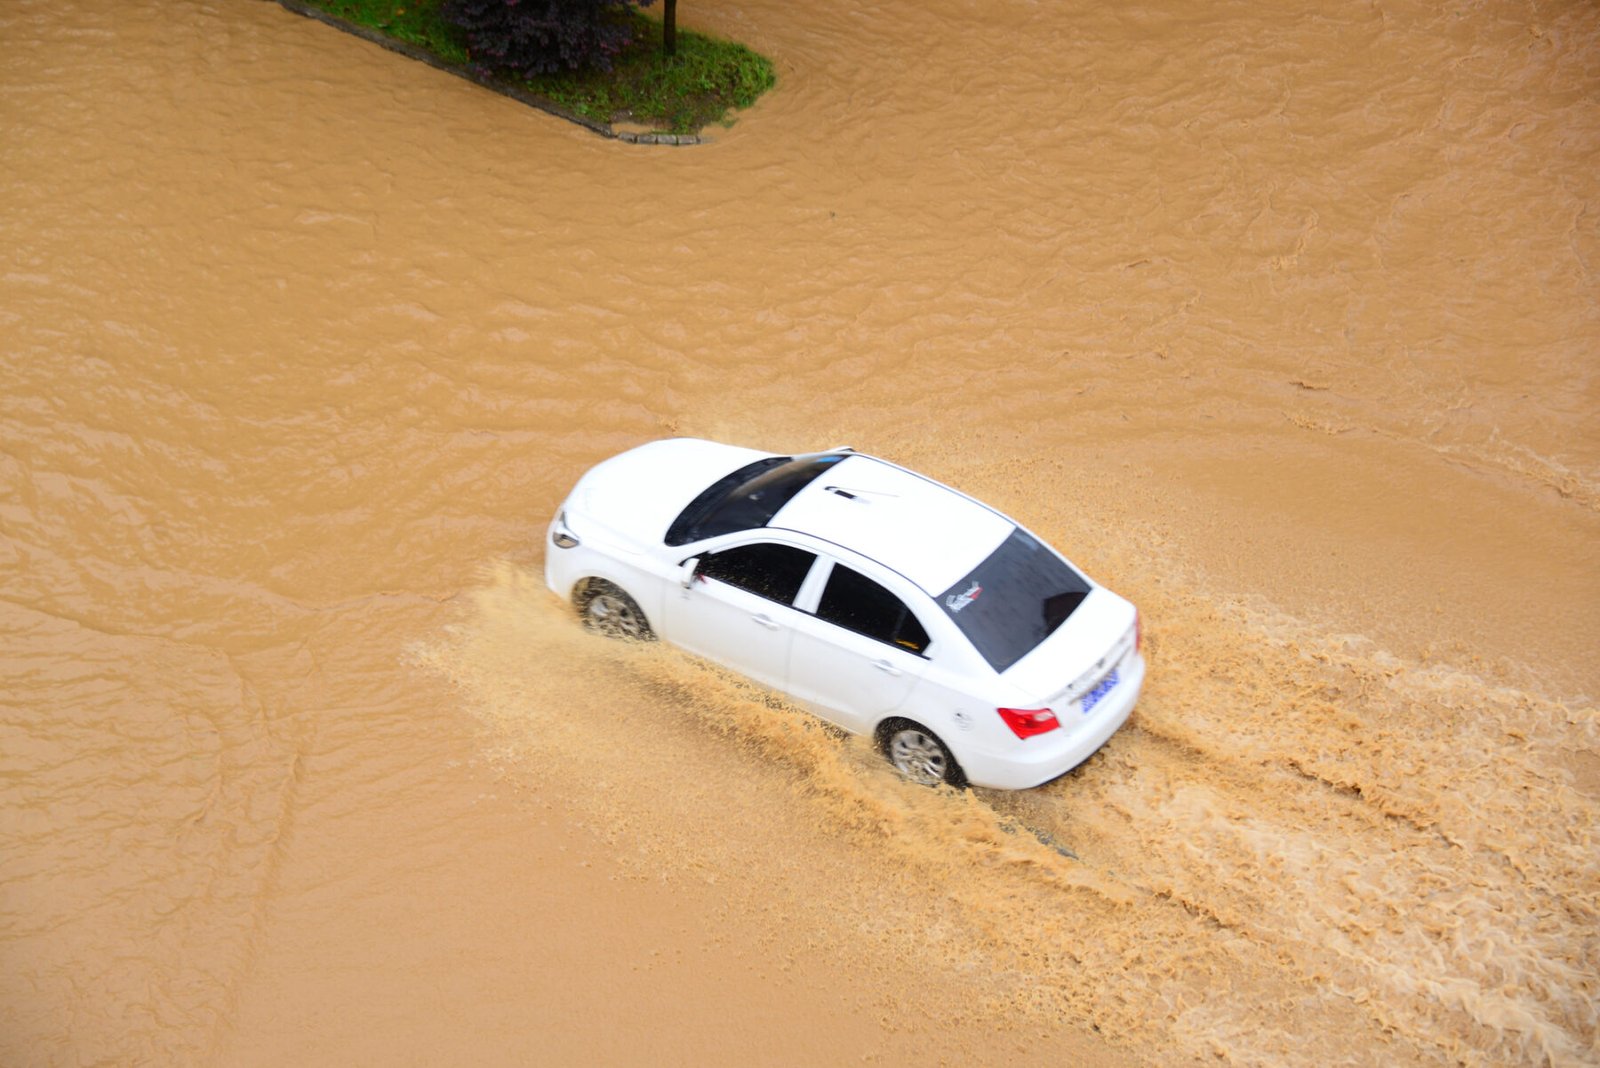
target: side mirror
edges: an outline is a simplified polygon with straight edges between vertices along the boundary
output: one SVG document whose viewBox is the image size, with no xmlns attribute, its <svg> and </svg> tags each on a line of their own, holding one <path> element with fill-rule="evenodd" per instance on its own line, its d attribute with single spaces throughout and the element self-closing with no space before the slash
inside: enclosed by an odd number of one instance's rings
<svg viewBox="0 0 1600 1068">
<path fill-rule="evenodd" d="M 680 563 L 679 574 L 679 583 L 686 590 L 690 588 L 694 580 L 700 561 L 700 557 L 692 557 Z"/>
</svg>

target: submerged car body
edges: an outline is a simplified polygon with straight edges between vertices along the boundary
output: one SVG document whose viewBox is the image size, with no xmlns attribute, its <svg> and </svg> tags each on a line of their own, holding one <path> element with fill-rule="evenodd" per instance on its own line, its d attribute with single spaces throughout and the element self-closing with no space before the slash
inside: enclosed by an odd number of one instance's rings
<svg viewBox="0 0 1600 1068">
<path fill-rule="evenodd" d="M 1024 789 L 1056 778 L 1093 754 L 1128 719 L 1145 674 L 1137 612 L 1129 602 L 1093 582 L 1014 521 L 953 489 L 886 461 L 844 449 L 799 456 L 782 456 L 684 437 L 647 444 L 602 462 L 582 477 L 547 530 L 546 582 L 559 596 L 573 600 L 589 625 L 620 636 L 658 637 L 773 687 L 846 730 L 872 736 L 899 771 L 916 781 Z"/>
</svg>

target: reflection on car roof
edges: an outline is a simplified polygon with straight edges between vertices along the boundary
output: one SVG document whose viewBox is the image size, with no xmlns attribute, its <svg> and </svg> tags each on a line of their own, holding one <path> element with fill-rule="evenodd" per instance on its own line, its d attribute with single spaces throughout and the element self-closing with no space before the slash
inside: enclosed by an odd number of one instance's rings
<svg viewBox="0 0 1600 1068">
<path fill-rule="evenodd" d="M 940 484 L 868 456 L 852 455 L 806 487 L 774 515 L 769 525 L 799 531 L 846 547 L 898 571 L 931 595 L 945 589 L 994 551 L 1016 526 L 1001 515 Z"/>
</svg>

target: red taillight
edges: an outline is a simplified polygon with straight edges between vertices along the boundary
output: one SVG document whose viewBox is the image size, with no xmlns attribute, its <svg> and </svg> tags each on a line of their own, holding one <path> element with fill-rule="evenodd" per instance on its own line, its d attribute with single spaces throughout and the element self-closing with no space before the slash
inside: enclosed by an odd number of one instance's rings
<svg viewBox="0 0 1600 1068">
<path fill-rule="evenodd" d="M 998 708 L 998 713 L 1012 731 L 1020 738 L 1024 739 L 1056 729 L 1060 724 L 1054 712 L 1049 709 L 1026 710 L 1007 708 Z"/>
</svg>

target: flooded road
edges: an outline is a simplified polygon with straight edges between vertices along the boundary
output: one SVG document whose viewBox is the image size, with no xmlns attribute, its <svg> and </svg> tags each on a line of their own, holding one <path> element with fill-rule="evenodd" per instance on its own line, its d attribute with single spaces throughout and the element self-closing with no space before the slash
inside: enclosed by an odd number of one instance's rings
<svg viewBox="0 0 1600 1068">
<path fill-rule="evenodd" d="M 1600 1062 L 1600 383 L 1600 14 L 1592 4 L 1134 4 L 697 5 L 683 17 L 774 57 L 781 85 L 710 145 L 677 151 L 612 143 L 258 1 L 8 0 L 0 9 L 0 1060 L 0 1064 L 581 1063 L 1583 1064 Z M 1153 670 L 1131 724 L 1079 772 L 1027 794 L 937 793 L 901 785 L 870 754 L 757 691 L 668 649 L 623 649 L 586 637 L 539 585 L 542 524 L 581 471 L 622 448 L 678 433 L 796 452 L 847 443 L 927 471 L 1015 515 L 1143 609 Z"/>
</svg>

